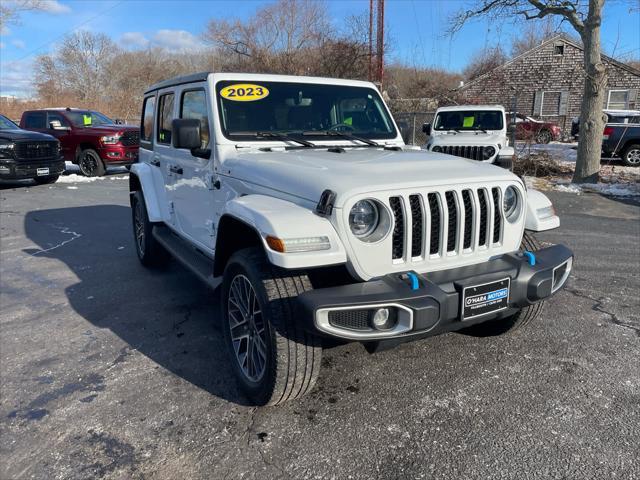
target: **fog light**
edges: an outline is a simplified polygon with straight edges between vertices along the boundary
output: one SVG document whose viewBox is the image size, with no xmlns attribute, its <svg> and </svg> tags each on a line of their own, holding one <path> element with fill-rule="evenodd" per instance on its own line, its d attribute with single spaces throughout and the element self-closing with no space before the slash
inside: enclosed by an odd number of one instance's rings
<svg viewBox="0 0 640 480">
<path fill-rule="evenodd" d="M 386 308 L 380 308 L 373 311 L 370 320 L 373 328 L 377 330 L 387 330 L 392 328 L 396 325 L 396 320 L 395 309 L 391 309 L 384 307 Z"/>
<path fill-rule="evenodd" d="M 120 155 L 120 153 L 118 152 L 107 152 L 107 156 L 112 157 L 119 157 Z"/>
<path fill-rule="evenodd" d="M 8 167 L 4 166 L 0 166 L 0 173 L 11 173 L 11 169 Z"/>
</svg>

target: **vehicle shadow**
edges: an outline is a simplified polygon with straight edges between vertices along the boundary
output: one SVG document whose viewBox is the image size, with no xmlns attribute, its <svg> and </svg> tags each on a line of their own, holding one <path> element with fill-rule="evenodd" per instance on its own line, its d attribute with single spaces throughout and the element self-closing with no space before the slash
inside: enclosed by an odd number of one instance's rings
<svg viewBox="0 0 640 480">
<path fill-rule="evenodd" d="M 127 361 L 127 357 L 135 351 L 142 353 L 163 369 L 216 396 L 241 405 L 250 404 L 238 389 L 228 359 L 219 324 L 219 294 L 202 285 L 193 275 L 173 261 L 165 270 L 154 271 L 143 268 L 137 260 L 130 223 L 130 208 L 117 204 L 30 211 L 25 217 L 26 236 L 40 248 L 23 251 L 37 258 L 47 258 L 59 260 L 77 276 L 78 281 L 64 290 L 72 308 L 96 328 L 110 330 L 127 344 L 123 349 L 113 349 L 113 365 Z M 96 356 L 88 347 L 86 361 Z"/>
</svg>

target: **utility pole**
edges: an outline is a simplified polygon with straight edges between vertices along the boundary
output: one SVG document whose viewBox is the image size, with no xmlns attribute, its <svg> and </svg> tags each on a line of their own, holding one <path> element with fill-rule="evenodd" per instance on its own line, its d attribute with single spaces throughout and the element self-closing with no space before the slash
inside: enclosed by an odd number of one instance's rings
<svg viewBox="0 0 640 480">
<path fill-rule="evenodd" d="M 379 85 L 380 89 L 382 87 L 384 71 L 384 0 L 375 0 L 376 6 L 376 13 L 374 14 L 374 0 L 370 0 L 369 5 L 369 80 Z M 375 57 L 374 55 L 374 15 L 376 21 L 375 42 Z"/>
</svg>

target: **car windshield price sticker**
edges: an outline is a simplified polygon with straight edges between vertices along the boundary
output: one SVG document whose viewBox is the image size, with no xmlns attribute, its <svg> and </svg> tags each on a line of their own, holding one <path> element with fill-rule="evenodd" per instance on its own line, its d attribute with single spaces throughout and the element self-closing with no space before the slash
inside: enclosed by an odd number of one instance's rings
<svg viewBox="0 0 640 480">
<path fill-rule="evenodd" d="M 225 87 L 220 90 L 220 96 L 228 100 L 245 102 L 248 101 L 254 101 L 266 98 L 269 94 L 269 90 L 265 87 L 253 84 L 234 84 Z"/>
<path fill-rule="evenodd" d="M 467 320 L 473 318 L 506 309 L 508 306 L 510 283 L 510 279 L 506 278 L 495 282 L 464 288 L 462 298 L 463 306 L 463 320 Z"/>
</svg>

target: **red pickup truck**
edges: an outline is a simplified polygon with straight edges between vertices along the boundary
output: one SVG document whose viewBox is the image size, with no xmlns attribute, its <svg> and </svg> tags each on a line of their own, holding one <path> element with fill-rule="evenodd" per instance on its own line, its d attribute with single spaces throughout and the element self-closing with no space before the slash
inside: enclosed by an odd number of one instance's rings
<svg viewBox="0 0 640 480">
<path fill-rule="evenodd" d="M 56 108 L 25 111 L 21 116 L 20 127 L 24 129 L 49 134 L 55 137 L 60 141 L 62 154 L 65 160 L 78 165 L 83 175 L 90 176 L 100 176 L 104 174 L 108 166 L 128 166 L 137 161 L 140 135 L 139 127 L 120 125 L 99 112 L 89 110 L 70 108 Z"/>
</svg>

